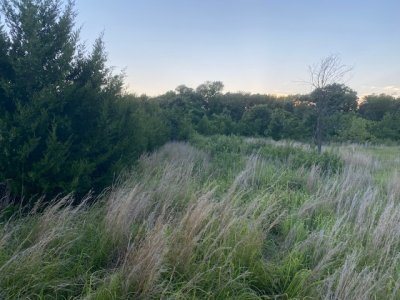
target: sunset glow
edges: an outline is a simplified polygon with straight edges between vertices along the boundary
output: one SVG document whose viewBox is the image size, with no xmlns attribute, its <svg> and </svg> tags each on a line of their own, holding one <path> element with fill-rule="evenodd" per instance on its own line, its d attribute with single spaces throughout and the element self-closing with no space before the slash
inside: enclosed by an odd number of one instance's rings
<svg viewBox="0 0 400 300">
<path fill-rule="evenodd" d="M 86 0 L 77 2 L 78 22 L 82 26 L 81 39 L 89 45 L 103 31 L 110 62 L 118 70 L 125 69 L 128 90 L 140 94 L 158 95 L 183 84 L 194 87 L 207 80 L 219 80 L 225 83 L 225 91 L 245 91 L 255 93 L 288 94 L 310 92 L 310 87 L 303 82 L 308 80 L 307 66 L 332 53 L 339 54 L 344 63 L 355 67 L 347 83 L 361 95 L 375 93 L 386 93 L 400 96 L 400 42 L 398 38 L 400 2 L 395 0 L 369 1 L 310 1 L 212 0 L 196 1 L 172 0 L 126 1 L 120 0 L 101 2 Z"/>
</svg>

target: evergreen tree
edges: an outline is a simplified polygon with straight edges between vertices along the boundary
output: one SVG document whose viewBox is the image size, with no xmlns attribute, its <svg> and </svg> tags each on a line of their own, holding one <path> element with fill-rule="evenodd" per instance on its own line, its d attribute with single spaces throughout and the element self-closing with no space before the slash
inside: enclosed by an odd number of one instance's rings
<svg viewBox="0 0 400 300">
<path fill-rule="evenodd" d="M 135 158 L 128 149 L 133 143 L 130 132 L 133 128 L 126 109 L 121 102 L 121 94 L 123 81 L 121 75 L 112 75 L 110 69 L 106 67 L 106 57 L 101 37 L 97 40 L 91 53 L 87 54 L 83 46 L 78 43 L 78 33 L 74 29 L 75 14 L 71 0 L 64 5 L 61 0 L 1 0 L 1 11 L 5 20 L 0 33 L 0 99 L 1 103 L 0 118 L 0 181 L 7 182 L 13 195 L 27 198 L 45 193 L 49 198 L 57 194 L 74 191 L 80 196 L 92 189 L 99 191 L 110 183 L 122 160 L 127 164 Z"/>
</svg>

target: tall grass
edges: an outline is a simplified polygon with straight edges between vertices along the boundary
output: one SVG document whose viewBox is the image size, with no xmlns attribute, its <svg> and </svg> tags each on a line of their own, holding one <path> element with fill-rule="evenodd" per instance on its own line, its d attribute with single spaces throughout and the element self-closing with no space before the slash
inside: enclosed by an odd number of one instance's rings
<svg viewBox="0 0 400 300">
<path fill-rule="evenodd" d="M 46 299 L 302 299 L 399 299 L 400 199 L 398 164 L 385 160 L 369 149 L 354 145 L 327 152 L 322 160 L 307 146 L 227 137 L 194 140 L 194 146 L 186 143 L 170 143 L 154 153 L 141 158 L 134 172 L 130 173 L 92 204 L 90 197 L 79 206 L 74 206 L 72 197 L 57 199 L 44 209 L 35 209 L 29 214 L 16 214 L 0 224 L 0 298 L 11 299 L 37 298 Z"/>
</svg>

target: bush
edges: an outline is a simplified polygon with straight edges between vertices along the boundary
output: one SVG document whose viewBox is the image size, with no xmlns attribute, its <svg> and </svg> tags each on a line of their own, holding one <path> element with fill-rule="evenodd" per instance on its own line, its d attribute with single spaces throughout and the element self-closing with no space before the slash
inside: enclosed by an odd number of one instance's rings
<svg viewBox="0 0 400 300">
<path fill-rule="evenodd" d="M 206 137 L 199 135 L 194 135 L 191 140 L 194 145 L 210 153 L 212 156 L 224 153 L 235 153 L 240 154 L 245 148 L 245 143 L 243 138 L 238 136 L 212 135 L 214 136 Z"/>
<path fill-rule="evenodd" d="M 292 146 L 288 145 L 282 146 L 266 145 L 260 149 L 260 154 L 264 157 L 273 160 L 277 160 L 283 163 L 287 163 L 290 167 L 297 168 L 304 167 L 309 168 L 316 164 L 322 171 L 329 172 L 334 172 L 338 171 L 342 168 L 343 164 L 342 160 L 335 154 L 331 152 L 323 152 L 322 154 L 318 154 L 317 151 L 311 150 L 305 150 L 299 147 Z"/>
<path fill-rule="evenodd" d="M 242 137 L 238 136 L 231 136 L 217 135 L 209 137 L 204 137 L 196 134 L 191 140 L 194 145 L 208 152 L 214 157 L 218 158 L 223 163 L 227 164 L 229 160 L 234 159 L 245 154 L 250 155 L 254 153 L 259 153 L 262 157 L 272 161 L 278 161 L 279 163 L 286 164 L 293 168 L 298 168 L 303 167 L 310 168 L 315 164 L 323 171 L 335 172 L 341 170 L 343 163 L 339 156 L 332 152 L 326 151 L 321 154 L 314 150 L 305 149 L 299 146 L 287 145 L 278 145 L 264 139 L 246 140 Z"/>
</svg>

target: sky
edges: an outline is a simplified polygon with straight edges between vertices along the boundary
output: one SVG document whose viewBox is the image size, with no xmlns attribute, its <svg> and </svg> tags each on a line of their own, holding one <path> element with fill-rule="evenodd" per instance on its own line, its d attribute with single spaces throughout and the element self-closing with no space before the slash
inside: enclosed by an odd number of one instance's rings
<svg viewBox="0 0 400 300">
<path fill-rule="evenodd" d="M 221 81 L 225 84 L 224 92 L 244 92 L 281 95 L 310 92 L 308 67 L 333 54 L 339 55 L 343 63 L 353 68 L 343 82 L 362 95 L 384 93 L 400 97 L 400 0 L 162 0 L 117 0 L 109 1 L 87 0 L 76 0 L 77 26 L 81 26 L 81 39 L 89 49 L 95 39 L 103 32 L 109 65 L 114 67 L 116 72 L 124 71 L 126 75 L 125 81 L 129 92 L 154 96 L 173 90 L 182 83 L 194 88 L 206 81 Z"/>
</svg>

